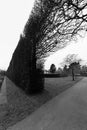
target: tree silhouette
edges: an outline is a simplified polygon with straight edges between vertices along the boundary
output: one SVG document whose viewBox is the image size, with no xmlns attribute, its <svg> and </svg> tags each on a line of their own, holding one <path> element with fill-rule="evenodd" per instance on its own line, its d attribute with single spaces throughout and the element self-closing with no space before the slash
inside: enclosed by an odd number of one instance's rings
<svg viewBox="0 0 87 130">
<path fill-rule="evenodd" d="M 87 76 L 87 65 L 83 65 L 81 68 L 80 74 L 84 76 Z"/>
<path fill-rule="evenodd" d="M 87 3 L 85 0 L 48 0 L 36 0 L 35 5 L 31 14 L 31 15 L 28 20 L 25 27 L 24 32 L 25 37 L 29 38 L 33 40 L 32 43 L 35 45 L 33 45 L 36 50 L 36 55 L 37 59 L 41 58 L 46 57 L 51 53 L 49 52 L 54 52 L 66 46 L 69 41 L 74 39 L 77 33 L 79 36 L 80 31 L 82 30 L 86 30 L 87 28 L 87 15 L 86 11 Z"/>
<path fill-rule="evenodd" d="M 80 66 L 79 62 L 74 62 L 69 65 L 69 69 L 71 69 L 72 77 L 73 82 L 75 79 L 75 70 L 76 68 L 80 68 Z"/>
<path fill-rule="evenodd" d="M 56 67 L 53 63 L 50 67 L 50 71 L 51 73 L 55 73 L 56 71 Z"/>
<path fill-rule="evenodd" d="M 78 55 L 76 54 L 68 54 L 64 60 L 62 64 L 65 65 L 67 65 L 71 71 L 72 76 L 72 80 L 75 80 L 75 74 L 76 68 L 79 68 L 80 70 L 80 63 L 82 60 L 76 56 Z"/>
<path fill-rule="evenodd" d="M 67 65 L 64 65 L 63 69 L 63 73 L 66 77 L 68 74 L 68 70 Z"/>
</svg>

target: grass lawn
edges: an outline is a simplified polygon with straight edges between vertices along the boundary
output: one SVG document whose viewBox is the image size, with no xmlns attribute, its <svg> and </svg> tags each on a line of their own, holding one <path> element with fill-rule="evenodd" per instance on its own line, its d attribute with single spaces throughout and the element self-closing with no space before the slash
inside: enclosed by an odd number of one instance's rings
<svg viewBox="0 0 87 130">
<path fill-rule="evenodd" d="M 59 94 L 65 90 L 71 87 L 83 78 L 84 77 L 76 77 L 75 81 L 72 81 L 72 77 L 70 75 L 69 77 L 59 78 L 46 78 L 45 81 L 46 86 L 46 90 L 50 93 L 51 97 L 53 97 Z"/>
<path fill-rule="evenodd" d="M 7 100 L 8 100 L 7 104 L 0 105 L 0 130 L 4 130 L 8 128 L 9 126 L 13 125 L 19 121 L 27 117 L 28 116 L 38 108 L 45 103 L 50 100 L 54 97 L 62 92 L 67 89 L 71 87 L 80 80 L 83 78 L 81 77 L 77 77 L 75 81 L 72 81 L 71 77 L 66 77 L 62 78 L 46 78 L 45 81 L 45 89 L 43 93 L 42 94 L 32 95 L 33 96 L 29 95 L 30 96 L 25 95 L 25 93 L 17 87 L 15 87 L 15 85 L 11 83 L 11 84 L 7 90 Z"/>
</svg>

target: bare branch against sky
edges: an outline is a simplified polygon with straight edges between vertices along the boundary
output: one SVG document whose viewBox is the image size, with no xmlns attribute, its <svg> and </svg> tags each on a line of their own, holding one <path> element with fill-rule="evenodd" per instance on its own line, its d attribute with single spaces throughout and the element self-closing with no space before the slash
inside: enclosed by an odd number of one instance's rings
<svg viewBox="0 0 87 130">
<path fill-rule="evenodd" d="M 38 21 L 38 27 L 36 28 L 40 28 L 38 30 L 37 36 L 36 36 L 38 40 L 37 41 L 37 57 L 40 58 L 46 57 L 51 53 L 49 52 L 54 52 L 59 49 L 64 48 L 67 44 L 69 42 L 74 39 L 79 32 L 83 30 L 87 31 L 87 4 L 86 0 L 57 0 L 59 1 L 53 0 L 47 0 L 49 1 L 43 0 L 37 0 L 34 7 L 32 15 L 35 17 L 36 22 Z M 38 18 L 39 20 L 37 20 Z"/>
</svg>

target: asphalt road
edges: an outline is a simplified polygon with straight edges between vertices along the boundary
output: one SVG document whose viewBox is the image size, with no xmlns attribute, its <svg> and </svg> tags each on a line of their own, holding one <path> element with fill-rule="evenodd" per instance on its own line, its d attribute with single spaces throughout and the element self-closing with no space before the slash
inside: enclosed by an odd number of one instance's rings
<svg viewBox="0 0 87 130">
<path fill-rule="evenodd" d="M 87 130 L 87 78 L 85 78 L 83 79 L 72 87 L 67 90 L 54 98 L 50 101 L 45 104 L 32 114 L 30 116 L 13 126 L 8 128 L 7 130 Z"/>
</svg>

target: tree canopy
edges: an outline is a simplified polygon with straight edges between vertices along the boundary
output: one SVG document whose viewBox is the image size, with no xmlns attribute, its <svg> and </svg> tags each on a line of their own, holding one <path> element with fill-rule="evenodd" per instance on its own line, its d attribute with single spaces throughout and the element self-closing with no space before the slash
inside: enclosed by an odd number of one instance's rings
<svg viewBox="0 0 87 130">
<path fill-rule="evenodd" d="M 51 64 L 50 68 L 50 72 L 53 73 L 57 72 L 56 71 L 56 67 L 55 64 Z"/>
<path fill-rule="evenodd" d="M 32 42 L 34 41 L 34 45 L 36 45 L 36 53 L 37 59 L 43 58 L 48 56 L 51 52 L 54 52 L 66 46 L 69 41 L 74 39 L 78 33 L 79 36 L 81 30 L 87 30 L 87 1 L 85 0 L 36 0 L 31 15 L 28 20 L 26 26 L 25 24 L 24 32 L 24 36 L 30 38 L 30 39 L 32 38 L 33 39 Z M 30 35 L 31 37 L 28 36 Z"/>
<path fill-rule="evenodd" d="M 64 71 L 68 74 L 71 74 L 72 75 L 72 79 L 75 80 L 75 74 L 79 74 L 80 73 L 81 65 L 80 64 L 82 60 L 80 58 L 79 59 L 77 54 L 76 54 L 69 54 L 64 58 L 64 62 L 63 60 L 62 64 L 64 67 L 65 69 L 66 67 L 66 71 Z M 68 65 L 68 69 L 67 67 Z"/>
</svg>

